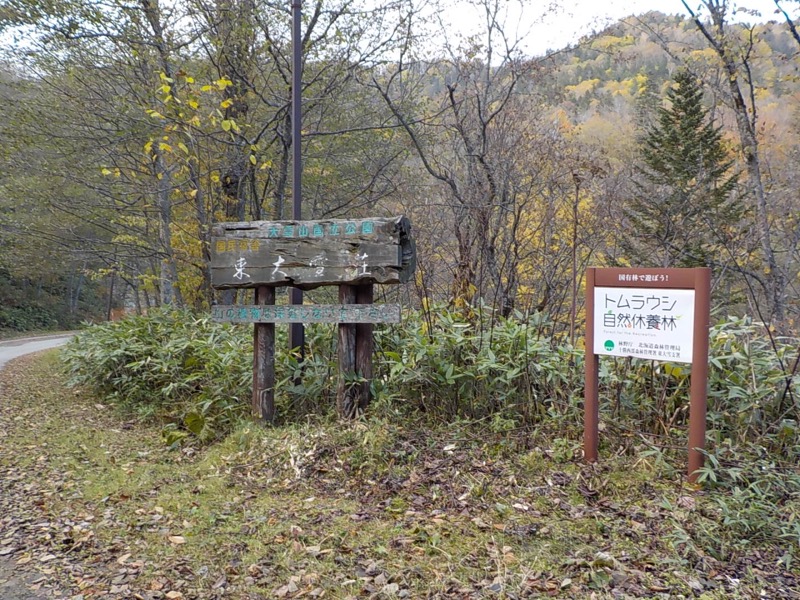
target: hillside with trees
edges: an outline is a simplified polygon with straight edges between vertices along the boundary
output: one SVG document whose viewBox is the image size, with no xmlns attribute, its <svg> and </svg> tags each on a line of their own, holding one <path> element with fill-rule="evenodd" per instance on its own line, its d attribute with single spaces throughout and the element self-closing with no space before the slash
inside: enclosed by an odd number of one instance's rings
<svg viewBox="0 0 800 600">
<path fill-rule="evenodd" d="M 795 597 L 800 585 L 800 292 L 800 112 L 800 1 L 776 0 L 772 22 L 726 0 L 702 0 L 697 13 L 633 15 L 546 56 L 526 56 L 506 0 L 467 0 L 480 14 L 481 34 L 461 36 L 442 23 L 448 0 L 304 0 L 302 133 L 293 139 L 290 3 L 258 0 L 6 0 L 0 7 L 0 335 L 128 316 L 86 328 L 59 354 L 15 361 L 0 376 L 0 505 L 3 509 L 0 571 L 40 569 L 35 585 L 61 585 L 74 598 L 520 597 Z M 212 305 L 253 304 L 252 294 L 212 290 L 209 264 L 212 227 L 226 221 L 289 219 L 292 213 L 293 152 L 302 153 L 304 219 L 409 216 L 419 265 L 409 284 L 381 290 L 376 301 L 402 304 L 402 322 L 374 327 L 307 325 L 304 353 L 290 349 L 285 327 L 252 327 L 213 321 Z M 712 297 L 705 430 L 689 452 L 706 462 L 687 476 L 688 390 L 697 386 L 697 366 L 622 354 L 586 360 L 585 269 L 604 266 L 710 267 Z M 588 371 L 599 370 L 600 461 L 587 465 L 581 453 Z M 357 336 L 374 363 L 341 369 L 335 355 Z M 363 389 L 363 400 L 337 412 L 337 389 Z M 267 390 L 275 396 L 268 417 L 249 402 Z M 260 364 L 274 361 L 274 370 L 259 392 Z M 308 291 L 309 302 L 329 303 L 331 292 Z"/>
<path fill-rule="evenodd" d="M 450 39 L 438 50 L 425 40 L 435 28 L 412 3 L 398 2 L 370 8 L 320 0 L 305 7 L 303 94 L 304 217 L 314 218 L 407 212 L 413 221 L 420 248 L 420 272 L 413 292 L 403 297 L 412 306 L 426 298 L 464 307 L 487 303 L 504 312 L 542 310 L 552 316 L 558 332 L 577 330 L 583 269 L 589 265 L 678 265 L 681 261 L 633 251 L 637 239 L 650 236 L 637 219 L 662 211 L 642 186 L 675 184 L 658 180 L 670 165 L 654 169 L 647 151 L 679 78 L 697 87 L 698 128 L 716 131 L 713 152 L 725 172 L 694 184 L 728 207 L 722 228 L 685 219 L 681 239 L 701 237 L 707 247 L 693 264 L 708 264 L 725 287 L 726 309 L 792 328 L 797 315 L 798 238 L 796 113 L 800 43 L 790 21 L 734 25 L 726 2 L 709 2 L 703 19 L 656 13 L 625 19 L 567 49 L 539 57 L 523 56 L 501 22 L 503 2 L 485 0 L 485 34 L 464 40 Z M 136 311 L 166 303 L 206 308 L 212 299 L 208 269 L 210 227 L 216 220 L 285 219 L 292 183 L 288 8 L 234 1 L 211 5 L 190 1 L 167 7 L 154 0 L 103 5 L 15 0 L 6 4 L 0 17 L 5 42 L 2 80 L 4 167 L 1 178 L 3 255 L 1 266 L 11 279 L 44 288 L 56 273 L 69 280 L 58 294 L 70 314 L 88 291 L 108 301 L 94 301 L 94 314 L 101 318 L 107 304 Z M 669 162 L 671 149 L 664 147 L 662 160 Z"/>
</svg>

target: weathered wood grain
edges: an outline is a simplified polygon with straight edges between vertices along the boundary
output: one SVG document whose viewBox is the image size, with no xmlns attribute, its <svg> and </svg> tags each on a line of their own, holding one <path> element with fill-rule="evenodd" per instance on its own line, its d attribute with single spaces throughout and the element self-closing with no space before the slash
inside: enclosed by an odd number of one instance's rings
<svg viewBox="0 0 800 600">
<path fill-rule="evenodd" d="M 217 305 L 212 307 L 212 320 L 219 322 L 248 323 L 399 323 L 401 318 L 400 305 L 371 304 L 347 304 L 343 305 L 262 306 L 258 305 Z"/>
<path fill-rule="evenodd" d="M 360 385 L 361 389 L 358 400 L 358 408 L 362 412 L 366 409 L 371 399 L 371 382 L 373 374 L 372 356 L 373 352 L 373 325 L 369 323 L 358 323 L 356 327 L 356 373 L 365 380 Z M 374 286 L 370 284 L 356 286 L 356 301 L 359 305 L 372 306 L 374 298 Z"/>
<path fill-rule="evenodd" d="M 415 245 L 410 236 L 410 223 L 406 217 L 310 221 L 265 221 L 218 223 L 213 227 L 211 247 L 211 270 L 212 286 L 218 289 L 253 288 L 260 285 L 279 286 L 290 285 L 303 289 L 311 289 L 324 285 L 373 283 L 390 284 L 403 283 L 412 276 L 416 264 Z"/>
<path fill-rule="evenodd" d="M 275 385 L 275 370 L 274 366 L 275 346 L 275 324 L 267 322 L 265 323 L 257 322 L 254 327 L 253 387 L 252 398 L 252 412 L 255 419 L 265 422 L 273 422 L 275 417 L 274 389 Z M 275 303 L 275 288 L 260 285 L 255 292 L 256 305 L 262 308 L 269 308 Z"/>
<path fill-rule="evenodd" d="M 340 418 L 351 419 L 355 417 L 358 411 L 361 386 L 356 380 L 356 324 L 341 323 L 338 328 L 338 347 L 339 381 L 337 391 L 337 410 Z M 339 289 L 339 299 L 341 303 L 353 305 L 357 298 L 357 286 L 341 285 Z"/>
</svg>

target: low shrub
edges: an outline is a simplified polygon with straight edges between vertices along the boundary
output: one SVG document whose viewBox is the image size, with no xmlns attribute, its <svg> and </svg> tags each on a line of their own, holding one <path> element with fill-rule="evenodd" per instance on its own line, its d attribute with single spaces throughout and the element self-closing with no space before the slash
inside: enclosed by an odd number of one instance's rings
<svg viewBox="0 0 800 600">
<path fill-rule="evenodd" d="M 34 303 L 21 306 L 0 307 L 0 330 L 4 329 L 18 332 L 25 331 L 41 330 L 52 329 L 58 327 L 59 321 L 55 313 L 52 309 Z"/>
<path fill-rule="evenodd" d="M 582 388 L 582 358 L 579 351 L 542 334 L 544 315 L 536 314 L 526 318 L 519 314 L 510 319 L 501 318 L 487 309 L 474 319 L 467 319 L 459 313 L 441 307 L 431 312 L 407 312 L 401 326 L 380 329 L 376 336 L 380 364 L 378 386 L 385 399 L 401 401 L 407 407 L 447 419 L 462 417 L 475 419 L 498 415 L 508 416 L 523 424 L 538 422 L 547 414 L 563 416 L 575 407 Z"/>
<path fill-rule="evenodd" d="M 73 384 L 87 386 L 110 402 L 120 405 L 143 417 L 157 416 L 171 422 L 173 431 L 191 432 L 204 441 L 224 433 L 243 414 L 249 405 L 252 371 L 252 341 L 232 327 L 213 323 L 207 318 L 197 318 L 185 311 L 152 311 L 146 316 L 133 316 L 120 321 L 95 326 L 76 336 L 64 350 L 63 355 Z M 175 442 L 181 435 L 175 432 L 170 439 Z"/>
<path fill-rule="evenodd" d="M 708 453 L 705 466 L 700 470 L 698 482 L 704 484 L 707 494 L 695 510 L 674 510 L 672 542 L 681 555 L 687 558 L 697 559 L 707 555 L 719 560 L 726 560 L 759 547 L 772 546 L 780 553 L 775 557 L 789 570 L 800 551 L 800 474 L 794 462 L 784 462 L 779 455 L 771 454 L 762 446 L 725 440 Z"/>
<path fill-rule="evenodd" d="M 546 317 L 539 314 L 502 319 L 487 310 L 471 320 L 444 308 L 424 312 L 406 311 L 402 325 L 377 327 L 374 383 L 375 409 L 396 413 L 421 412 L 439 419 L 488 419 L 497 430 L 543 424 L 579 429 L 582 419 L 583 382 L 583 351 L 540 333 L 546 329 Z M 252 327 L 215 323 L 185 311 L 171 310 L 96 326 L 78 335 L 64 353 L 74 383 L 90 386 L 109 400 L 134 410 L 140 415 L 167 417 L 175 431 L 189 432 L 210 440 L 247 412 L 251 393 L 252 363 Z M 709 384 L 709 432 L 719 440 L 756 441 L 773 451 L 796 454 L 800 448 L 798 421 L 798 379 L 785 371 L 796 348 L 783 339 L 776 349 L 759 332 L 757 326 L 743 319 L 731 319 L 712 327 Z M 611 425 L 663 436 L 686 431 L 690 366 L 634 359 L 603 358 L 600 362 L 602 418 Z M 280 418 L 293 420 L 333 412 L 338 372 L 336 361 L 336 328 L 326 324 L 306 327 L 307 352 L 303 361 L 287 350 L 286 327 L 276 327 L 276 404 Z"/>
</svg>

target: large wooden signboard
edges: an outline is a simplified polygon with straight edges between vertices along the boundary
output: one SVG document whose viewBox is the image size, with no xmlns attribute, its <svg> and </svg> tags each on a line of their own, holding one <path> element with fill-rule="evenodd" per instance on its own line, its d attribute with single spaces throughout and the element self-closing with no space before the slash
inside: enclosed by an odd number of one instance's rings
<svg viewBox="0 0 800 600">
<path fill-rule="evenodd" d="M 587 317 L 585 351 L 586 356 L 584 455 L 587 461 L 596 462 L 598 447 L 598 355 L 640 358 L 691 364 L 689 443 L 688 473 L 690 481 L 697 479 L 696 471 L 702 467 L 705 437 L 708 363 L 708 344 L 710 293 L 710 270 L 706 268 L 686 269 L 652 269 L 588 268 L 586 274 L 586 311 Z"/>
<path fill-rule="evenodd" d="M 211 285 L 217 289 L 255 288 L 255 304 L 248 306 L 212 306 L 212 318 L 217 321 L 240 323 L 254 323 L 253 414 L 259 420 L 272 421 L 275 415 L 274 398 L 274 359 L 275 323 L 339 323 L 339 358 L 340 380 L 337 396 L 337 408 L 342 417 L 352 417 L 365 408 L 369 400 L 372 371 L 373 323 L 395 323 L 400 321 L 400 306 L 373 305 L 373 284 L 395 284 L 407 282 L 416 267 L 415 245 L 410 235 L 411 226 L 407 218 L 401 216 L 392 218 L 340 219 L 317 221 L 267 221 L 219 223 L 212 230 L 211 255 Z M 338 285 L 340 305 L 300 305 L 280 306 L 275 304 L 275 287 L 287 285 L 307 290 L 326 285 Z"/>
<path fill-rule="evenodd" d="M 394 284 L 407 282 L 415 267 L 415 252 L 414 243 L 410 236 L 410 222 L 404 217 L 363 219 L 311 221 L 267 221 L 220 223 L 213 227 L 211 245 L 211 275 L 213 287 L 218 289 L 255 288 L 261 285 L 276 286 L 292 286 L 307 290 L 326 285 Z"/>
</svg>

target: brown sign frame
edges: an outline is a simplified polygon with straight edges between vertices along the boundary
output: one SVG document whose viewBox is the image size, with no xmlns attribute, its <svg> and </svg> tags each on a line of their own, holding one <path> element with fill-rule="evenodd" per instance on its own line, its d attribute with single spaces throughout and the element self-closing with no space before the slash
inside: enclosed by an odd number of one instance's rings
<svg viewBox="0 0 800 600">
<path fill-rule="evenodd" d="M 586 270 L 586 324 L 585 347 L 584 428 L 584 459 L 588 462 L 596 462 L 598 457 L 599 392 L 598 356 L 595 352 L 594 328 L 595 314 L 594 291 L 596 287 L 694 290 L 694 320 L 690 392 L 688 476 L 690 482 L 696 482 L 697 472 L 703 466 L 706 428 L 708 366 L 710 312 L 710 268 L 599 268 L 591 267 Z"/>
</svg>

